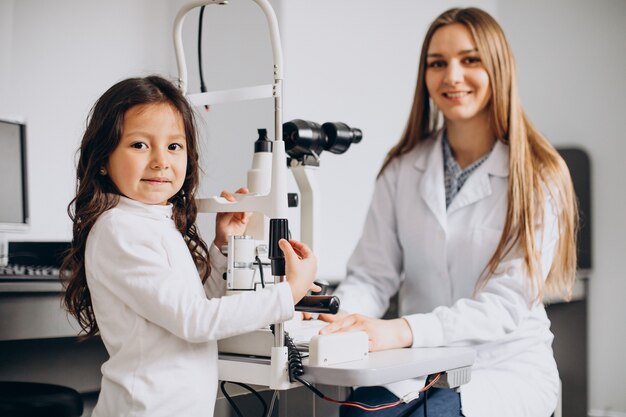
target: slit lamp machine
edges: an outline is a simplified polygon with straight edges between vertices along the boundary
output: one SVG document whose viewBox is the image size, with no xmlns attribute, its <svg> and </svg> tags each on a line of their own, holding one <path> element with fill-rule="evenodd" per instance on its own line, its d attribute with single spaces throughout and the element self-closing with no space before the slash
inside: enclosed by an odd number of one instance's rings
<svg viewBox="0 0 626 417">
<path fill-rule="evenodd" d="M 188 12 L 198 7 L 213 5 L 225 5 L 228 1 L 204 0 L 186 4 L 177 14 L 174 26 L 174 43 L 179 77 L 178 81 L 179 87 L 193 106 L 203 106 L 265 98 L 272 98 L 274 102 L 274 140 L 268 140 L 265 129 L 259 129 L 259 138 L 252 144 L 254 151 L 251 168 L 247 171 L 247 182 L 248 194 L 235 194 L 236 201 L 231 202 L 221 197 L 202 198 L 198 200 L 198 212 L 253 212 L 244 236 L 229 236 L 227 251 L 228 260 L 226 277 L 228 294 L 253 290 L 285 280 L 285 265 L 284 256 L 277 243 L 282 238 L 289 239 L 287 178 L 289 169 L 294 176 L 301 195 L 301 240 L 315 252 L 317 244 L 319 217 L 319 200 L 315 198 L 319 192 L 314 172 L 319 168 L 320 153 L 325 150 L 338 154 L 345 152 L 354 143 L 359 143 L 362 137 L 361 131 L 339 122 L 319 124 L 298 119 L 282 124 L 282 102 L 283 60 L 278 25 L 275 13 L 268 0 L 252 0 L 262 9 L 268 24 L 273 57 L 273 83 L 236 89 L 196 93 L 187 93 L 188 79 L 182 37 L 183 22 Z M 275 323 L 274 328 L 274 342 L 271 351 L 269 386 L 273 389 L 285 389 L 291 387 L 287 370 L 288 352 L 284 342 L 284 323 Z M 336 313 L 339 307 L 338 297 L 323 295 L 309 295 L 296 305 L 297 311 Z M 289 200 L 295 203 L 297 199 L 292 195 Z"/>
</svg>

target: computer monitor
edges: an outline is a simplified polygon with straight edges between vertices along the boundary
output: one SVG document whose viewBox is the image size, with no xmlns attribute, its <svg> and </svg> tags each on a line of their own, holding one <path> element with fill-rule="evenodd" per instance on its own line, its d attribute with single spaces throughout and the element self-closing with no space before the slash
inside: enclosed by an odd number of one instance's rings
<svg viewBox="0 0 626 417">
<path fill-rule="evenodd" d="M 29 217 L 27 183 L 26 147 L 26 124 L 18 120 L 7 118 L 0 118 L 0 264 L 7 264 L 7 233 L 24 232 L 29 229 Z"/>
</svg>

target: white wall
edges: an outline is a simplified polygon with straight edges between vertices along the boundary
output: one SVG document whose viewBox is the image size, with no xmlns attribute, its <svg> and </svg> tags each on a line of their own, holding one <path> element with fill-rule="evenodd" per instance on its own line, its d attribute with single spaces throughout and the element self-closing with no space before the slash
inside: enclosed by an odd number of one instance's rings
<svg viewBox="0 0 626 417">
<path fill-rule="evenodd" d="M 85 125 L 87 114 L 97 98 L 111 85 L 124 78 L 158 73 L 173 80 L 177 78 L 172 35 L 173 22 L 178 8 L 187 1 L 150 0 L 94 2 L 63 0 L 48 2 L 33 0 L 0 0 L 0 114 L 22 117 L 27 121 L 29 186 L 31 225 L 29 233 L 8 234 L 9 240 L 68 240 L 71 236 L 71 224 L 66 213 L 67 206 L 74 194 L 75 156 Z M 252 2 L 232 2 L 227 7 L 211 6 L 206 10 L 204 20 L 204 67 L 206 84 L 209 89 L 221 89 L 272 82 L 272 65 L 268 32 L 262 11 Z M 273 100 L 260 100 L 237 107 L 232 104 L 214 108 L 209 112 L 200 111 L 199 124 L 205 139 L 201 144 L 204 156 L 202 165 L 206 173 L 201 185 L 202 196 L 218 194 L 223 189 L 234 189 L 245 184 L 257 128 L 266 127 L 273 133 Z M 199 8 L 188 14 L 183 29 L 189 74 L 189 91 L 199 92 L 196 45 Z M 200 215 L 199 220 L 204 236 L 210 240 L 214 231 L 212 215 Z"/>
<path fill-rule="evenodd" d="M 451 1 L 430 1 L 396 0 L 387 3 L 371 0 L 315 0 L 283 0 L 281 4 L 281 24 L 285 56 L 285 120 L 300 118 L 317 122 L 340 121 L 363 130 L 363 140 L 341 155 L 322 153 L 319 180 L 322 200 L 321 245 L 318 249 L 319 269 L 321 277 L 335 280 L 342 279 L 345 273 L 345 264 L 359 238 L 373 189 L 375 178 L 386 153 L 398 140 L 404 128 L 409 113 L 417 75 L 417 68 L 422 39 L 430 22 L 443 11 L 459 3 Z M 496 11 L 496 0 L 465 2 L 492 12 Z"/>
<path fill-rule="evenodd" d="M 625 413 L 626 360 L 621 352 L 626 342 L 625 282 L 620 262 L 626 248 L 624 214 L 626 207 L 623 178 L 625 88 L 624 24 L 626 3 L 621 0 L 568 0 L 538 1 L 485 0 L 462 3 L 486 8 L 502 22 L 518 59 L 522 99 L 532 119 L 555 144 L 578 144 L 589 151 L 593 165 L 594 274 L 590 290 L 590 407 L 595 410 L 610 409 Z M 398 0 L 384 3 L 367 0 L 276 0 L 275 4 L 281 26 L 285 58 L 285 119 L 302 118 L 318 122 L 341 121 L 363 129 L 364 139 L 343 155 L 323 154 L 319 176 L 322 195 L 322 248 L 319 252 L 321 277 L 341 278 L 346 261 L 359 236 L 376 174 L 386 151 L 396 142 L 404 127 L 414 88 L 420 44 L 429 21 L 455 2 Z M 170 28 L 181 0 L 112 0 L 107 2 L 14 0 L 0 0 L 0 114 L 22 115 L 28 122 L 32 230 L 28 234 L 9 236 L 16 240 L 61 240 L 70 238 L 70 224 L 65 211 L 74 190 L 74 157 L 90 105 L 109 85 L 125 77 L 156 72 L 176 77 Z M 203 60 L 210 88 L 224 88 L 268 82 L 269 45 L 261 14 L 253 5 L 233 0 L 223 11 L 214 5 L 206 13 L 206 53 Z M 257 127 L 273 127 L 271 104 L 261 100 L 236 108 L 232 105 L 216 107 L 202 117 L 206 138 L 204 167 L 208 176 L 202 186 L 203 194 L 215 194 L 224 188 L 233 189 L 244 183 L 251 156 L 245 141 L 255 140 Z M 198 18 L 194 11 L 185 25 L 192 89 L 197 90 L 194 29 Z M 211 238 L 211 216 L 201 216 L 205 237 Z"/>
<path fill-rule="evenodd" d="M 29 190 L 31 223 L 31 230 L 28 234 L 10 235 L 8 240 L 67 240 L 71 234 L 71 226 L 65 209 L 74 194 L 74 153 L 79 144 L 88 111 L 99 96 L 113 83 L 128 76 L 146 75 L 155 71 L 168 70 L 169 54 L 162 52 L 171 50 L 170 30 L 172 18 L 167 0 L 146 0 L 129 2 L 118 0 L 106 2 L 58 1 L 0 0 L 1 22 L 9 22 L 0 31 L 0 41 L 2 60 L 0 67 L 0 113 L 22 116 L 27 121 Z"/>
<path fill-rule="evenodd" d="M 590 156 L 592 167 L 593 272 L 588 291 L 589 311 L 589 398 L 590 416 L 626 416 L 626 356 L 623 352 L 626 344 L 626 304 L 624 300 L 626 289 L 623 260 L 626 252 L 626 192 L 624 177 L 626 89 L 626 2 L 619 0 L 590 1 L 586 0 L 514 1 L 499 1 L 499 16 L 517 57 L 522 99 L 531 118 L 553 143 L 560 145 L 573 145 L 585 149 Z"/>
<path fill-rule="evenodd" d="M 0 2 L 0 74 L 9 74 L 11 70 L 11 58 L 13 47 L 13 7 L 14 1 L 5 1 Z M 11 80 L 9 77 L 0 77 L 0 92 L 6 92 Z M 0 94 L 0 109 L 5 108 L 4 103 L 7 98 L 7 94 Z"/>
</svg>

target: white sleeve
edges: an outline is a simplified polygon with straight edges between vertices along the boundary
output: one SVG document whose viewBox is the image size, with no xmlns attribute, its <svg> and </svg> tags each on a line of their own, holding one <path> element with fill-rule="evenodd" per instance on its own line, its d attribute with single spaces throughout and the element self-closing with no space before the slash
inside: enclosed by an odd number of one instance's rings
<svg viewBox="0 0 626 417">
<path fill-rule="evenodd" d="M 275 322 L 285 321 L 293 316 L 294 309 L 291 289 L 286 282 L 265 290 L 218 298 L 208 299 L 202 288 L 202 284 L 193 278 L 182 276 L 181 272 L 171 267 L 164 246 L 153 236 L 146 236 L 127 224 L 116 224 L 116 218 L 110 222 L 96 224 L 92 230 L 86 253 L 86 267 L 89 272 L 89 277 L 112 293 L 137 314 L 151 322 L 190 342 L 202 342 L 219 339 L 251 331 Z"/>
<path fill-rule="evenodd" d="M 398 164 L 394 160 L 377 180 L 372 200 L 366 219 L 362 235 L 356 247 L 347 264 L 347 275 L 334 294 L 340 297 L 341 309 L 350 313 L 358 313 L 372 317 L 382 317 L 389 306 L 390 298 L 398 291 L 401 281 L 400 277 L 403 269 L 402 250 L 397 233 L 397 217 L 394 205 Z"/>
<path fill-rule="evenodd" d="M 514 248 L 508 256 L 498 265 L 495 275 L 489 278 L 484 287 L 480 289 L 475 298 L 466 298 L 460 299 L 450 307 L 443 306 L 435 308 L 431 313 L 410 315 L 404 316 L 413 331 L 413 347 L 460 346 L 474 345 L 498 339 L 515 330 L 530 313 L 535 303 L 537 293 L 524 266 L 523 255 L 519 248 Z M 550 199 L 546 198 L 546 206 L 544 212 L 543 227 L 535 227 L 535 237 L 540 253 L 540 272 L 544 282 L 552 264 L 559 236 L 557 215 Z"/>
</svg>

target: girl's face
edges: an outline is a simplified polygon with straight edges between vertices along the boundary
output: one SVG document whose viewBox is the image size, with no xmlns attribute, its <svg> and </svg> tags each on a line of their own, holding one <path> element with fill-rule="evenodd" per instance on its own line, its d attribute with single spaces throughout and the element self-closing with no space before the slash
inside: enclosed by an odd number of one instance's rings
<svg viewBox="0 0 626 417">
<path fill-rule="evenodd" d="M 486 116 L 488 106 L 491 96 L 491 88 L 488 74 L 482 63 L 479 52 L 469 29 L 465 25 L 455 23 L 444 26 L 434 32 L 428 49 L 425 80 L 428 92 L 435 104 L 442 112 L 447 122 L 455 122 L 469 120 L 479 116 Z"/>
<path fill-rule="evenodd" d="M 187 144 L 183 120 L 179 112 L 168 103 L 133 106 L 125 113 L 121 139 L 108 160 L 107 173 L 123 196 L 148 204 L 164 204 L 182 188 L 185 179 L 187 166 Z"/>
</svg>

